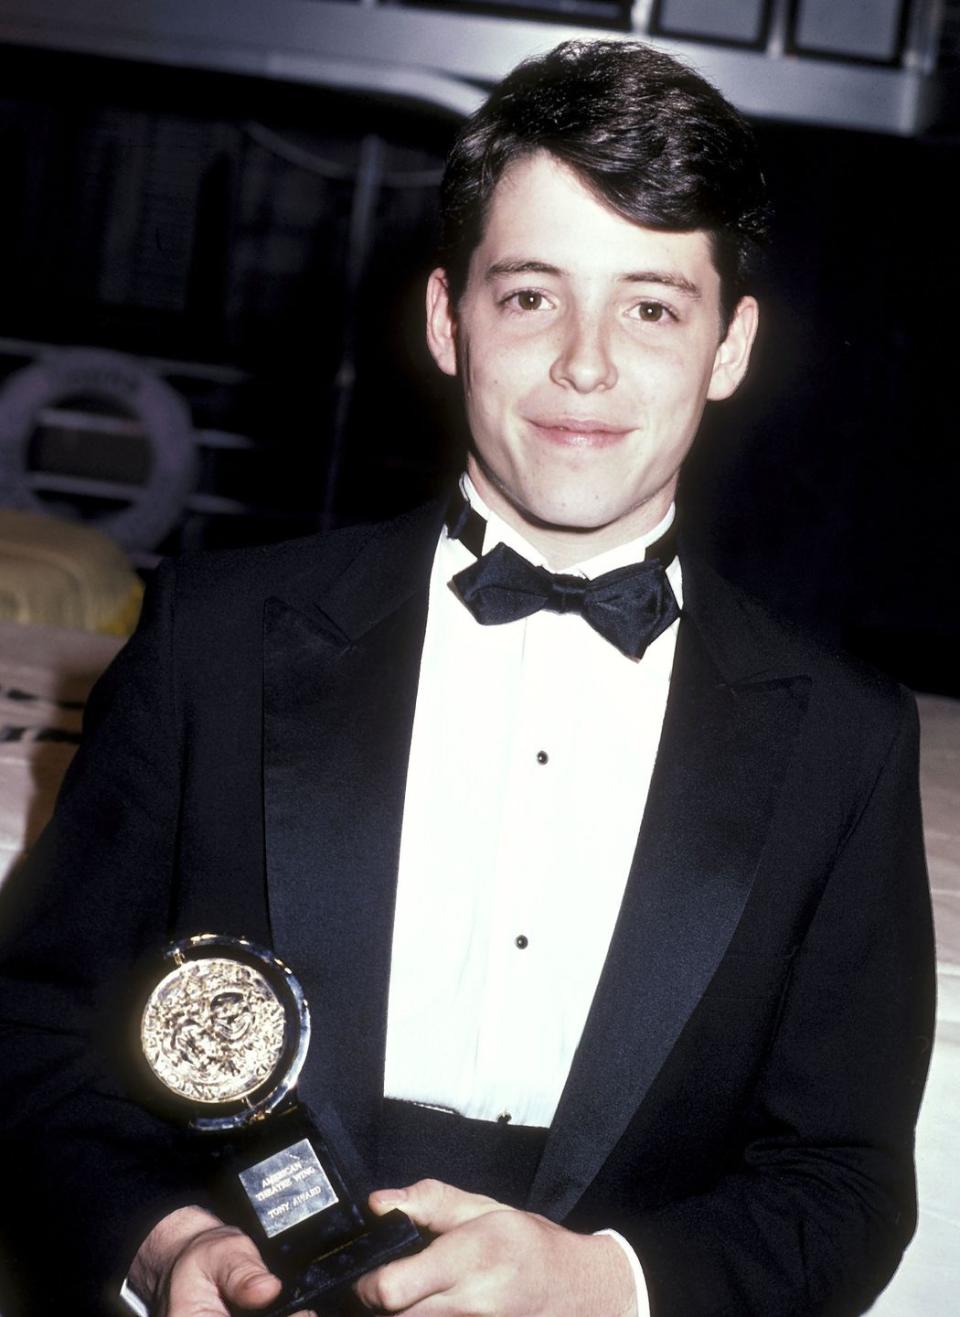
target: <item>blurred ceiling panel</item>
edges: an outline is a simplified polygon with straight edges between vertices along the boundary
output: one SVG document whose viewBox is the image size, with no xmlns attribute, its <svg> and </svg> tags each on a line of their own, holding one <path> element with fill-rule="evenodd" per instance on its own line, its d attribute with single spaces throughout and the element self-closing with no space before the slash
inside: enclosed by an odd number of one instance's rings
<svg viewBox="0 0 960 1317">
<path fill-rule="evenodd" d="M 428 0 L 406 3 L 401 0 L 231 0 L 31 0 L 0 0 L 0 43 L 268 77 L 409 99 L 460 115 L 471 111 L 488 87 L 523 57 L 573 36 L 643 37 L 693 62 L 749 115 L 909 135 L 955 124 L 960 116 L 960 0 L 734 0 L 721 6 L 713 0 Z"/>
</svg>

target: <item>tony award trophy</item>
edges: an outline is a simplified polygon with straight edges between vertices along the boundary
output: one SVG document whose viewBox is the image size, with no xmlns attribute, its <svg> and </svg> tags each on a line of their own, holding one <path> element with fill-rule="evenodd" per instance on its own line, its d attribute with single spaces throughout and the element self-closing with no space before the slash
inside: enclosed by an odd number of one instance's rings
<svg viewBox="0 0 960 1317">
<path fill-rule="evenodd" d="M 310 1030 L 308 1006 L 297 978 L 270 952 L 241 939 L 205 934 L 178 941 L 163 952 L 159 979 L 148 996 L 141 1018 L 140 1041 L 146 1062 L 164 1097 L 194 1131 L 214 1134 L 222 1215 L 254 1238 L 268 1267 L 284 1281 L 283 1292 L 268 1314 L 279 1317 L 308 1306 L 320 1310 L 344 1302 L 350 1282 L 371 1269 L 423 1247 L 417 1227 L 399 1210 L 377 1218 L 352 1193 L 328 1129 L 326 1136 L 296 1095 L 295 1085 L 307 1052 Z"/>
</svg>

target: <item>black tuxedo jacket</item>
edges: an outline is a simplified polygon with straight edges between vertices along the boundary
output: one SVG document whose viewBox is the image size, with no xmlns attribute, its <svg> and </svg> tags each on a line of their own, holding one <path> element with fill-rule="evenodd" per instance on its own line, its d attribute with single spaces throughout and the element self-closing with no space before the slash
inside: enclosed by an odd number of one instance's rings
<svg viewBox="0 0 960 1317">
<path fill-rule="evenodd" d="M 911 1138 L 933 1029 L 931 929 L 917 794 L 915 709 L 905 693 L 793 636 L 705 568 L 683 557 L 685 603 L 660 750 L 629 883 L 601 979 L 527 1206 L 578 1229 L 618 1228 L 639 1252 L 656 1317 L 860 1313 L 891 1274 L 915 1223 Z M 428 579 L 441 513 L 431 508 L 379 527 L 341 531 L 328 538 L 167 564 L 153 583 L 141 628 L 94 691 L 85 735 L 52 823 L 6 902 L 27 894 L 4 953 L 2 1093 L 24 1167 L 18 1184 L 39 1194 L 45 1228 L 27 1231 L 44 1288 L 50 1286 L 48 1231 L 57 1232 L 61 1281 L 76 1310 L 96 1310 L 150 1224 L 172 1206 L 199 1199 L 191 1149 L 177 1132 L 141 1109 L 122 1076 L 130 965 L 172 935 L 214 930 L 270 943 L 305 984 L 315 1028 L 300 1092 L 315 1108 L 334 1107 L 366 1163 L 375 1165 L 397 856 Z"/>
</svg>

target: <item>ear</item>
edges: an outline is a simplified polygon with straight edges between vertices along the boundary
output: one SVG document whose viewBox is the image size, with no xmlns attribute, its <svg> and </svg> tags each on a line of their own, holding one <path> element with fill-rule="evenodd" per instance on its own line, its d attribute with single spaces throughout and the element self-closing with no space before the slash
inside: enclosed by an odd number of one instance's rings
<svg viewBox="0 0 960 1317">
<path fill-rule="evenodd" d="M 430 273 L 426 293 L 426 336 L 429 349 L 439 368 L 445 373 L 452 376 L 457 375 L 456 330 L 456 319 L 451 300 L 446 272 L 441 268 L 436 268 Z"/>
<path fill-rule="evenodd" d="M 759 310 L 756 299 L 751 296 L 744 296 L 737 304 L 726 334 L 717 349 L 707 396 L 711 400 L 721 400 L 730 397 L 735 391 L 746 374 L 758 326 Z"/>
</svg>

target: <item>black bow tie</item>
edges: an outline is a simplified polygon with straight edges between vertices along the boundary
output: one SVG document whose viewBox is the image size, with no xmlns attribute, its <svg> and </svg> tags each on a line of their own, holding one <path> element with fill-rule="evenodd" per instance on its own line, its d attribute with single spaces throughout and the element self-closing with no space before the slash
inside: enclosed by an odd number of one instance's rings
<svg viewBox="0 0 960 1317">
<path fill-rule="evenodd" d="M 664 570 L 676 554 L 673 528 L 647 549 L 644 561 L 613 570 L 593 579 L 552 572 L 532 564 L 502 542 L 452 579 L 452 587 L 478 622 L 493 626 L 526 617 L 542 609 L 580 614 L 595 630 L 627 656 L 639 660 L 648 646 L 680 616 L 680 610 Z M 485 524 L 482 517 L 459 497 L 448 517 L 448 531 L 452 538 L 459 538 L 475 554 L 481 549 Z"/>
</svg>

